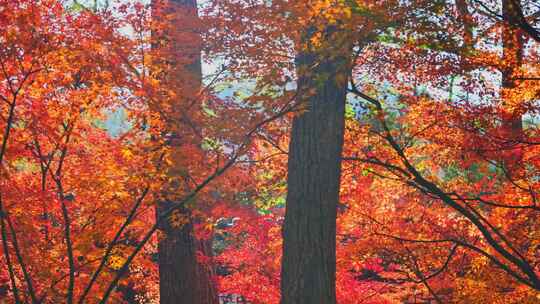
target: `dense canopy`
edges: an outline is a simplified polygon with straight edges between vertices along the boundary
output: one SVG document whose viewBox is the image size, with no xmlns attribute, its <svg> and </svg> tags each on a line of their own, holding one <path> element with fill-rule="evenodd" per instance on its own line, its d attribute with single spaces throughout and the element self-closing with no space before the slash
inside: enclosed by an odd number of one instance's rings
<svg viewBox="0 0 540 304">
<path fill-rule="evenodd" d="M 540 303 L 540 2 L 533 0 L 0 0 L 0 303 L 116 303 L 207 304 L 244 303 L 261 304 Z"/>
</svg>

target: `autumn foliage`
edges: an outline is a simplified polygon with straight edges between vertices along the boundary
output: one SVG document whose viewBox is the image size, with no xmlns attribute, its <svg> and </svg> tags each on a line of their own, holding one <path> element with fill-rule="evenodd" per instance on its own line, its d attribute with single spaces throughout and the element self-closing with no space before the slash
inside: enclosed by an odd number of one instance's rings
<svg viewBox="0 0 540 304">
<path fill-rule="evenodd" d="M 337 304 L 448 303 L 540 303 L 540 136 L 539 132 L 540 52 L 540 8 L 536 1 L 518 0 L 395 1 L 387 0 L 199 1 L 199 17 L 181 18 L 171 5 L 183 1 L 114 1 L 0 0 L 0 303 L 159 303 L 158 243 L 164 238 L 163 225 L 180 228 L 189 226 L 196 239 L 213 245 L 209 253 L 197 250 L 197 262 L 213 270 L 210 282 L 222 294 L 240 295 L 251 303 L 278 304 L 283 291 L 280 277 L 287 184 L 289 143 L 293 120 L 310 111 L 304 102 L 335 82 L 346 87 L 345 126 L 337 216 L 335 285 Z M 324 60 L 345 63 L 337 74 L 315 73 Z M 302 66 L 297 58 L 309 48 L 314 60 L 312 66 Z M 313 80 L 307 90 L 297 84 L 299 76 Z M 193 65 L 202 57 L 202 67 Z"/>
</svg>

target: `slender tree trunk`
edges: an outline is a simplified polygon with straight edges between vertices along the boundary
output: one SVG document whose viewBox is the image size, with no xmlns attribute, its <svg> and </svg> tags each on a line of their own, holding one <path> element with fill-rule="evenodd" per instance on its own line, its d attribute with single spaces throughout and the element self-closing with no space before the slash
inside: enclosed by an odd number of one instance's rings
<svg viewBox="0 0 540 304">
<path fill-rule="evenodd" d="M 288 172 L 288 189 L 285 220 L 283 228 L 283 254 L 281 274 L 281 304 L 332 304 L 336 302 L 335 285 L 336 259 L 336 219 L 339 196 L 341 160 L 344 132 L 344 116 L 349 49 L 343 45 L 343 40 L 336 39 L 339 35 L 335 29 L 327 28 L 323 35 L 322 45 L 315 47 L 309 44 L 314 31 L 306 35 L 307 47 L 297 56 L 298 86 L 300 100 L 305 106 L 305 110 L 294 118 L 289 149 Z"/>
<path fill-rule="evenodd" d="M 171 20 L 172 24 L 165 33 L 166 47 L 170 48 L 166 59 L 172 67 L 167 76 L 177 92 L 178 104 L 174 105 L 168 114 L 172 117 L 173 123 L 169 128 L 171 139 L 171 157 L 172 163 L 167 170 L 168 174 L 174 182 L 167 191 L 174 192 L 182 192 L 182 186 L 178 181 L 182 179 L 185 169 L 181 166 L 181 161 L 185 156 L 182 148 L 184 144 L 200 144 L 200 138 L 197 133 L 196 126 L 191 125 L 190 115 L 196 115 L 199 108 L 200 101 L 197 96 L 202 84 L 202 78 L 200 54 L 201 50 L 199 41 L 197 4 L 196 0 L 169 0 L 165 7 L 166 12 L 176 15 Z M 202 253 L 211 259 L 212 253 L 210 240 L 198 240 L 194 234 L 193 221 L 190 210 L 185 208 L 180 210 L 179 215 L 185 219 L 185 225 L 177 226 L 167 223 L 161 224 L 158 248 L 158 261 L 160 281 L 160 304 L 218 304 L 217 290 L 213 278 L 213 266 L 206 263 L 199 262 L 197 256 Z M 156 212 L 167 209 L 173 202 L 178 193 L 170 193 L 173 200 L 159 202 Z M 159 19 L 161 14 L 155 14 Z"/>
</svg>

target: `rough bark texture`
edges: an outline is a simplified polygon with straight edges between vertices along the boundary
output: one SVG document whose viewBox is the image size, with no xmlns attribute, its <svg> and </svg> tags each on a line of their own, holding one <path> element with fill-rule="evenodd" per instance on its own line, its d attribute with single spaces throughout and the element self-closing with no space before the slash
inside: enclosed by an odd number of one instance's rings
<svg viewBox="0 0 540 304">
<path fill-rule="evenodd" d="M 281 277 L 281 304 L 332 304 L 336 302 L 335 287 L 336 257 L 336 220 L 340 181 L 341 159 L 344 131 L 344 115 L 346 92 L 346 85 L 348 61 L 345 56 L 340 56 L 339 41 L 332 41 L 332 31 L 326 30 L 324 45 L 331 45 L 334 49 L 316 49 L 310 46 L 297 56 L 297 69 L 299 76 L 298 87 L 300 100 L 306 104 L 306 111 L 294 118 L 289 149 L 288 172 L 288 189 L 285 220 L 283 228 L 283 253 Z M 329 54 L 339 55 L 333 58 Z"/>
<path fill-rule="evenodd" d="M 211 257 L 211 245 L 209 241 L 205 241 L 197 240 L 193 232 L 193 225 L 191 221 L 180 228 L 171 227 L 168 223 L 162 226 L 163 237 L 158 244 L 158 258 L 160 277 L 160 303 L 165 304 L 209 304 L 218 303 L 217 293 L 212 276 L 213 272 L 211 266 L 198 263 L 196 256 L 198 250 Z M 167 203 L 161 203 L 159 208 L 166 208 Z M 183 213 L 189 216 L 189 211 L 183 209 Z"/>
<path fill-rule="evenodd" d="M 182 149 L 183 144 L 200 144 L 200 138 L 196 127 L 191 120 L 197 112 L 199 102 L 197 94 L 201 86 L 202 73 L 201 68 L 199 37 L 197 33 L 198 20 L 196 0 L 170 0 L 165 7 L 165 13 L 175 13 L 172 26 L 164 33 L 165 37 L 156 37 L 168 41 L 165 47 L 170 48 L 166 60 L 173 67 L 164 80 L 174 84 L 180 98 L 169 114 L 172 118 L 173 124 L 168 128 L 171 134 L 171 154 L 172 164 L 167 170 L 169 176 L 179 181 L 185 173 L 185 168 L 180 167 L 181 159 L 186 158 Z M 197 239 L 193 230 L 193 219 L 188 209 L 183 209 L 179 211 L 187 220 L 187 224 L 176 228 L 168 223 L 162 224 L 160 228 L 160 239 L 158 245 L 158 261 L 160 281 L 160 304 L 211 304 L 218 303 L 217 291 L 213 277 L 213 269 L 212 265 L 201 263 L 197 260 L 197 255 L 202 253 L 208 257 L 212 257 L 211 241 Z M 179 193 L 171 193 L 170 197 L 177 197 L 185 186 L 174 184 L 168 191 Z M 168 208 L 174 202 L 167 201 L 158 203 L 157 213 Z M 170 196 L 165 192 L 165 197 Z M 160 14 L 156 13 L 158 19 Z"/>
</svg>

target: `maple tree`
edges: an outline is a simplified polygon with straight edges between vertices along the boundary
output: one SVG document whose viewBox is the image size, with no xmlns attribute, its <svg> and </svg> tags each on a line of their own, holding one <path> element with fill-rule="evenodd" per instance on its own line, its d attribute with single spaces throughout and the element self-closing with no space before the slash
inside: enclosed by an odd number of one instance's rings
<svg viewBox="0 0 540 304">
<path fill-rule="evenodd" d="M 105 303 L 111 297 L 128 301 L 157 299 L 156 284 L 143 284 L 140 278 L 156 279 L 156 268 L 154 262 L 154 233 L 166 220 L 172 223 L 184 220 L 174 213 L 204 189 L 216 177 L 224 173 L 235 161 L 243 150 L 241 146 L 234 157 L 215 149 L 194 153 L 196 147 L 187 142 L 182 153 L 190 153 L 189 165 L 178 165 L 197 173 L 188 176 L 195 187 L 177 194 L 181 202 L 154 215 L 152 201 L 161 200 L 164 187 L 173 181 L 165 166 L 188 160 L 176 158 L 168 142 L 172 138 L 163 135 L 169 127 L 167 122 L 172 84 L 165 84 L 159 72 L 161 62 L 155 61 L 149 33 L 153 27 L 150 6 L 119 4 L 114 9 L 122 15 L 116 16 L 106 9 L 95 11 L 80 5 L 70 11 L 59 1 L 23 2 L 3 1 L 2 21 L 6 28 L 2 41 L 4 48 L 2 55 L 2 99 L 6 116 L 2 150 L 2 169 L 4 173 L 2 196 L 2 225 L 3 253 L 7 267 L 5 291 L 9 289 L 16 303 L 29 302 L 96 302 Z M 122 111 L 130 123 L 116 137 L 109 133 L 104 125 L 111 111 Z M 123 26 L 134 32 L 126 36 L 120 30 Z M 224 161 L 225 165 L 210 160 L 217 157 Z M 22 199 L 16 199 L 21 192 L 27 193 Z M 207 195 L 207 204 L 213 200 Z"/>
<path fill-rule="evenodd" d="M 533 290 L 536 282 L 535 258 L 522 242 L 527 238 L 518 237 L 513 227 L 535 230 L 535 226 L 528 226 L 517 217 L 516 209 L 521 209 L 523 218 L 535 218 L 535 212 L 527 213 L 527 209 L 534 208 L 534 197 L 530 207 L 507 202 L 518 199 L 507 197 L 509 193 L 518 194 L 512 188 L 521 186 L 515 182 L 518 175 L 523 178 L 523 165 L 530 166 L 533 162 L 523 159 L 525 145 L 519 144 L 527 136 L 533 136 L 534 128 L 522 129 L 522 115 L 528 112 L 521 107 L 522 102 L 529 103 L 516 74 L 524 72 L 521 67 L 525 59 L 521 44 L 516 44 L 522 37 L 506 24 L 496 23 L 489 26 L 488 31 L 497 30 L 503 42 L 503 61 L 500 65 L 498 56 L 485 57 L 479 60 L 478 54 L 465 49 L 452 49 L 432 43 L 428 50 L 437 56 L 445 56 L 444 52 L 458 55 L 459 73 L 477 70 L 500 69 L 502 76 L 502 84 L 490 87 L 483 83 L 469 83 L 466 94 L 476 94 L 485 101 L 469 100 L 454 100 L 450 90 L 449 100 L 441 100 L 432 95 L 406 94 L 410 86 L 404 85 L 396 100 L 375 99 L 353 87 L 352 92 L 370 103 L 375 111 L 373 118 L 377 123 L 365 132 L 377 135 L 361 146 L 370 148 L 355 153 L 363 156 L 350 158 L 372 164 L 365 169 L 390 183 L 398 182 L 411 187 L 402 197 L 417 197 L 412 201 L 396 195 L 390 206 L 399 210 L 400 216 L 395 221 L 388 221 L 388 211 L 384 210 L 384 219 L 376 216 L 368 216 L 378 240 L 384 235 L 404 247 L 405 252 L 388 251 L 388 242 L 379 249 L 388 259 L 386 263 L 406 265 L 401 259 L 410 260 L 409 272 L 413 280 L 424 284 L 429 297 L 440 304 L 448 301 L 485 302 L 497 302 L 503 293 L 514 293 L 516 302 L 535 301 Z M 425 82 L 434 82 L 456 71 L 449 65 L 447 70 L 441 69 L 437 72 L 415 75 Z M 483 272 L 490 268 L 503 276 L 498 278 L 500 284 L 490 280 L 478 284 L 479 262 Z M 447 252 L 437 262 L 430 259 L 434 245 Z M 490 89 L 500 91 L 500 98 L 488 99 Z M 490 288 L 480 297 L 471 297 L 472 290 L 477 293 L 485 287 Z M 477 48 L 474 52 L 493 53 L 493 48 Z M 382 139 L 384 150 L 377 150 L 378 139 Z M 438 276 L 447 272 L 450 276 L 440 282 Z M 409 214 L 407 202 L 416 202 Z M 494 286 L 502 286 L 500 293 L 493 293 Z M 486 118 L 490 127 L 478 121 Z M 435 71 L 430 64 L 419 64 Z M 435 64 L 448 64 L 436 59 Z M 453 285 L 456 280 L 464 285 Z M 469 34 L 464 32 L 465 42 Z M 457 259 L 461 264 L 454 265 Z M 497 198 L 489 196 L 496 193 Z M 414 40 L 414 49 L 418 46 Z M 508 287 L 517 283 L 517 287 Z M 435 290 L 431 284 L 437 284 Z"/>
<path fill-rule="evenodd" d="M 431 5 L 423 4 L 424 11 L 419 10 L 412 13 L 412 21 L 407 20 L 388 24 L 387 32 L 380 33 L 368 47 L 359 52 L 354 71 L 362 81 L 367 73 L 374 79 L 373 84 L 367 83 L 362 85 L 370 92 L 376 92 L 378 87 L 391 86 L 396 87 L 398 93 L 391 91 L 385 94 L 395 95 L 393 100 L 399 98 L 401 102 L 392 101 L 392 96 L 389 101 L 380 101 L 362 92 L 355 86 L 351 87 L 352 93 L 370 104 L 367 108 L 368 113 L 373 112 L 372 116 L 365 116 L 359 115 L 360 119 L 370 118 L 366 127 L 359 133 L 354 132 L 355 136 L 347 138 L 355 141 L 356 149 L 344 154 L 347 160 L 353 162 L 362 161 L 372 164 L 366 168 L 355 164 L 356 169 L 351 172 L 353 180 L 347 180 L 343 183 L 342 196 L 347 193 L 346 189 L 356 184 L 360 187 L 369 187 L 369 193 L 377 193 L 383 191 L 395 191 L 401 187 L 401 183 L 394 184 L 396 188 L 389 187 L 389 182 L 378 184 L 378 188 L 370 186 L 372 182 L 367 183 L 366 178 L 360 178 L 363 183 L 357 181 L 359 175 L 378 174 L 378 178 L 385 178 L 392 180 L 392 176 L 374 169 L 385 168 L 402 180 L 403 184 L 412 186 L 419 192 L 409 198 L 409 194 L 400 199 L 400 205 L 404 205 L 407 201 L 416 202 L 432 201 L 431 193 L 426 193 L 426 187 L 431 184 L 415 184 L 416 176 L 409 172 L 401 177 L 399 169 L 405 172 L 412 168 L 417 172 L 430 172 L 430 168 L 435 168 L 433 174 L 443 174 L 437 172 L 449 170 L 455 174 L 473 174 L 460 172 L 470 172 L 469 167 L 473 164 L 474 174 L 484 176 L 482 182 L 478 181 L 477 186 L 487 187 L 485 179 L 492 179 L 493 193 L 505 193 L 508 189 L 498 184 L 509 171 L 519 171 L 518 167 L 531 162 L 522 159 L 525 142 L 521 122 L 525 113 L 536 113 L 532 105 L 536 89 L 536 85 L 524 82 L 535 78 L 524 76 L 514 78 L 516 73 L 534 73 L 535 52 L 533 47 L 527 50 L 530 54 L 528 59 L 527 72 L 519 67 L 517 60 L 523 60 L 523 47 L 519 44 L 526 45 L 526 40 L 517 44 L 511 41 L 523 40 L 522 34 L 515 31 L 519 23 L 512 24 L 509 17 L 492 15 L 488 12 L 497 10 L 496 3 L 474 3 L 469 7 L 464 7 L 468 2 L 458 2 L 457 8 L 453 3 L 438 2 Z M 442 242 L 439 250 L 447 254 L 433 254 L 432 248 L 438 241 L 428 240 L 424 244 L 416 244 L 415 250 L 420 250 L 423 246 L 427 253 L 418 258 L 418 253 L 405 253 L 398 251 L 402 256 L 397 255 L 399 262 L 380 261 L 385 265 L 373 268 L 390 275 L 397 276 L 401 270 L 395 266 L 407 265 L 402 258 L 407 258 L 410 262 L 406 278 L 402 277 L 385 278 L 378 272 L 356 266 L 352 267 L 350 263 L 345 262 L 340 264 L 346 267 L 343 271 L 348 272 L 352 269 L 358 269 L 357 279 L 362 278 L 367 281 L 377 281 L 387 284 L 392 284 L 404 290 L 408 288 L 407 292 L 397 292 L 392 288 L 393 293 L 405 297 L 418 290 L 426 294 L 419 296 L 430 298 L 434 301 L 443 302 L 448 300 L 448 293 L 453 291 L 453 281 L 447 278 L 437 283 L 444 288 L 443 293 L 447 293 L 442 297 L 437 294 L 438 290 L 434 291 L 429 280 L 433 281 L 449 273 L 460 274 L 460 277 L 466 277 L 462 270 L 448 269 L 452 266 L 465 268 L 475 263 L 470 252 L 464 253 L 466 248 L 482 255 L 484 251 L 479 252 L 477 247 L 468 247 L 469 243 L 460 244 L 449 242 Z M 380 250 L 389 252 L 398 245 L 406 242 L 406 238 L 394 239 L 395 235 L 378 233 L 371 238 L 366 238 L 363 234 L 350 236 L 347 232 L 344 236 L 348 243 L 354 244 L 363 243 L 357 240 L 366 239 L 366 247 L 359 247 L 360 252 L 365 251 L 376 241 L 382 241 Z M 493 224 L 489 221 L 483 219 L 486 215 L 478 215 L 485 222 L 478 226 L 473 223 L 472 227 L 462 229 L 478 229 L 477 233 L 489 239 L 492 233 L 497 242 L 509 242 L 498 235 L 501 225 L 508 227 L 513 226 L 508 223 L 508 213 L 495 213 L 493 220 L 501 224 Z M 507 249 L 495 248 L 496 254 L 503 253 L 503 259 L 508 258 L 516 262 L 518 268 L 527 273 L 525 280 L 518 276 L 518 282 L 531 286 L 536 277 L 535 262 L 535 254 L 528 258 L 519 257 L 519 260 L 512 257 L 516 252 L 506 255 Z M 435 95 L 431 96 L 420 96 L 417 90 L 418 84 L 423 85 L 429 84 L 433 87 L 450 86 L 449 102 L 444 98 Z M 396 222 L 396 231 L 411 231 L 411 235 L 433 235 L 435 227 L 439 230 L 449 232 L 448 223 L 439 226 L 427 225 L 421 221 L 426 232 L 421 232 L 417 229 L 400 227 Z M 507 272 L 502 275 L 506 284 L 517 278 L 516 274 L 512 268 L 516 266 L 511 264 L 509 270 L 505 261 L 501 264 L 499 259 L 491 259 L 487 268 L 501 268 Z M 498 46 L 477 47 L 497 34 L 504 39 L 504 59 L 500 65 L 500 56 L 496 54 Z M 374 214 L 378 211 L 383 218 L 392 218 L 390 214 L 395 214 L 397 219 L 408 219 L 405 223 L 400 222 L 403 226 L 411 217 L 401 216 L 398 212 L 394 213 L 390 209 L 383 207 L 386 200 L 374 203 L 377 207 L 370 209 Z M 502 72 L 505 78 L 502 85 L 498 84 L 495 78 L 489 79 L 489 85 L 484 79 L 474 74 L 495 68 Z M 515 291 L 517 302 L 525 300 L 534 301 L 534 292 L 524 286 Z M 451 218 L 463 216 L 468 220 L 472 219 L 465 214 L 461 215 L 450 212 L 442 206 L 428 213 L 437 218 L 447 215 Z M 353 228 L 356 234 L 361 231 L 356 226 L 360 224 L 359 218 L 363 218 L 369 211 L 357 213 L 350 219 L 353 223 L 342 223 Z M 262 53 L 271 50 L 277 52 L 282 49 L 272 45 L 267 49 L 258 52 L 265 55 L 255 56 L 254 60 L 265 56 L 272 58 L 268 64 L 276 64 L 276 54 L 270 53 Z M 514 178 L 509 178 L 508 182 L 525 191 L 532 201 L 535 202 L 533 186 L 515 185 Z M 426 206 L 410 210 L 412 218 L 416 218 L 431 209 L 435 209 L 431 202 Z M 528 209 L 532 212 L 522 216 L 527 219 L 534 218 L 534 207 L 520 206 L 514 207 L 499 203 L 499 207 L 511 209 Z M 373 134 L 377 134 L 376 138 L 387 139 L 380 144 L 391 150 L 384 152 L 390 155 L 384 154 L 378 155 Z M 393 161 L 399 162 L 404 149 L 415 152 L 409 152 L 413 160 L 399 166 L 395 165 Z M 472 189 L 470 179 L 454 176 L 463 183 L 452 185 L 458 189 Z M 469 201 L 476 199 L 477 204 L 485 204 L 489 205 L 490 201 L 482 200 L 482 196 L 477 196 L 473 199 L 463 195 L 460 203 L 470 205 Z M 249 18 L 263 18 L 272 13 L 267 13 L 259 15 L 262 10 L 268 9 L 267 5 L 261 4 Z M 471 73 L 473 77 L 463 80 L 458 89 L 454 82 L 458 74 Z M 507 10 L 517 10 L 518 14 L 523 14 L 523 9 L 521 5 L 508 6 L 508 2 L 498 4 L 506 6 Z M 492 301 L 501 294 L 488 294 L 486 289 L 485 298 L 479 297 L 478 301 Z M 433 271 L 424 272 L 424 265 L 418 263 L 418 259 L 424 259 L 429 256 L 434 257 L 425 261 Z M 450 263 L 456 260 L 456 253 L 463 254 L 462 263 L 457 265 Z M 464 90 L 458 93 L 468 99 L 455 100 L 455 90 Z M 251 28 L 241 28 L 245 31 L 244 36 L 255 35 L 259 32 L 250 32 Z M 479 117 L 483 117 L 482 121 L 486 124 L 490 120 L 491 129 L 487 130 L 483 124 L 478 121 Z M 502 92 L 504 102 L 502 106 L 496 97 L 499 91 Z M 423 159 L 434 161 L 441 160 L 443 164 L 425 163 Z M 532 135 L 534 131 L 534 125 L 530 125 L 526 132 Z M 463 129 L 464 135 L 458 137 L 454 135 L 459 129 Z M 241 2 L 235 2 L 233 7 L 237 10 L 242 7 Z M 382 155 L 389 158 L 392 162 L 379 161 Z M 482 230 L 484 225 L 493 230 L 486 234 Z M 488 171 L 493 169 L 483 169 L 491 166 L 498 167 L 500 171 Z M 453 203 L 441 197 L 437 197 L 452 207 Z M 350 203 L 344 207 L 352 210 L 345 213 L 344 217 L 353 210 Z M 496 6 L 488 11 L 484 8 L 486 4 Z M 490 280 L 488 284 L 482 285 L 488 288 L 497 280 Z M 430 123 L 415 125 L 427 118 Z M 473 283 L 470 279 L 460 279 L 460 282 Z M 411 225 L 419 225 L 419 220 L 411 221 Z M 386 254 L 373 250 L 375 256 Z M 449 294 L 459 301 L 459 294 Z M 509 11 L 506 16 L 514 15 L 517 11 Z M 485 156 L 489 164 L 477 164 L 473 159 L 481 163 L 486 161 Z M 449 33 L 454 36 L 445 35 L 449 29 L 456 29 Z M 366 191 L 362 191 L 360 197 L 369 195 Z M 245 5 L 253 10 L 253 2 Z M 475 257 L 476 261 L 486 259 L 485 254 L 482 258 Z M 524 227 L 517 220 L 515 227 Z M 447 127 L 440 129 L 439 125 L 447 123 Z M 465 287 L 455 286 L 457 290 L 465 290 Z M 535 226 L 529 226 L 530 232 L 535 230 Z M 448 154 L 450 148 L 454 148 L 454 153 Z M 365 157 L 347 157 L 356 154 Z M 456 219 L 456 225 L 465 223 Z M 401 147 L 402 141 L 406 143 L 405 149 Z M 364 203 L 360 209 L 368 210 Z M 527 141 L 530 147 L 534 146 L 533 142 Z M 298 18 L 298 14 L 291 13 L 294 18 Z M 524 98 L 532 98 L 522 104 Z M 510 235 L 514 236 L 515 231 L 511 229 Z M 469 153 L 476 153 L 474 159 Z M 447 14 L 447 12 L 455 12 L 455 15 Z M 278 20 L 280 24 L 288 20 Z M 355 111 L 363 112 L 367 110 L 359 109 Z M 376 224 L 374 230 L 381 229 Z M 429 137 L 418 138 L 426 135 L 430 133 Z M 479 289 L 470 288 L 468 292 Z M 439 112 L 448 107 L 448 111 Z M 349 201 L 358 201 L 350 197 Z M 357 130 L 353 123 L 352 130 Z M 388 130 L 383 130 L 386 123 Z M 437 224 L 441 220 L 433 221 Z M 370 259 L 371 263 L 377 259 Z M 402 26 L 399 30 L 396 25 Z M 477 100 L 484 99 L 483 103 Z M 395 255 L 388 258 L 397 258 Z M 396 271 L 387 271 L 392 268 Z M 391 83 L 385 85 L 384 81 Z M 526 111 L 522 106 L 528 107 Z M 439 181 L 440 176 L 435 175 Z M 444 189 L 439 194 L 444 194 Z M 402 247 L 413 246 L 410 244 Z M 469 95 L 475 95 L 469 99 Z M 479 211 L 473 209 L 473 213 Z M 359 266 L 363 261 L 359 260 Z M 277 18 L 283 17 L 278 14 Z M 272 32 L 268 35 L 273 37 Z M 470 126 L 471 122 L 476 125 Z M 278 152 L 274 150 L 271 154 Z M 250 47 L 249 45 L 240 48 Z M 521 254 L 518 250 L 517 255 Z"/>
<path fill-rule="evenodd" d="M 538 216 L 538 52 L 540 8 L 535 1 L 519 0 L 394 1 L 390 0 L 207 1 L 95 2 L 93 6 L 78 1 L 40 0 L 0 0 L 0 143 L 0 233 L 1 241 L 0 300 L 9 303 L 218 303 L 218 293 L 237 295 L 252 303 L 538 303 L 540 287 Z"/>
</svg>

